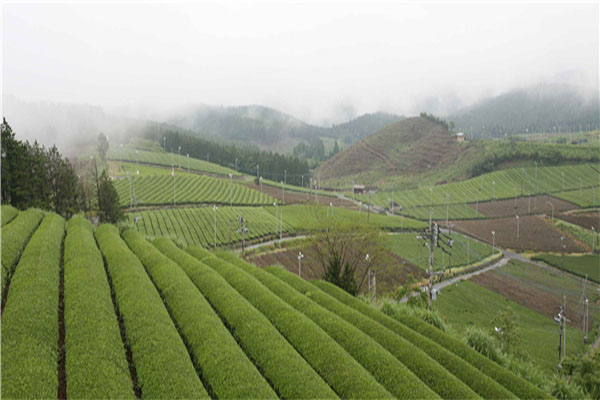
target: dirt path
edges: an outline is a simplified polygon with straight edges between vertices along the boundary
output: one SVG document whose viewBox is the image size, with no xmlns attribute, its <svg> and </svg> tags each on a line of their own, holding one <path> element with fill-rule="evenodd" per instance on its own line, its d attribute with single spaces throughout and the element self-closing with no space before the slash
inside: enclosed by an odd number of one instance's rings
<svg viewBox="0 0 600 400">
<path fill-rule="evenodd" d="M 395 170 L 397 168 L 396 167 L 391 161 L 388 157 L 376 150 L 367 144 L 363 141 L 360 141 L 359 144 L 366 150 L 374 155 L 379 158 L 386 163 L 386 164 L 391 170 Z"/>
</svg>

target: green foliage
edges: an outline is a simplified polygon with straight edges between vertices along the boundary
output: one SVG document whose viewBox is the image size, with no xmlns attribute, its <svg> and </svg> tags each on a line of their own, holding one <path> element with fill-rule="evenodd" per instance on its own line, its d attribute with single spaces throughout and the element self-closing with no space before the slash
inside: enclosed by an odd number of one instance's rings
<svg viewBox="0 0 600 400">
<path fill-rule="evenodd" d="M 152 205 L 173 204 L 175 186 L 175 201 L 176 205 L 189 204 L 205 204 L 230 205 L 230 184 L 229 179 L 220 179 L 207 176 L 181 173 L 174 176 L 168 175 L 140 176 L 126 179 L 119 179 L 115 181 L 115 187 L 122 207 L 128 207 L 130 203 L 133 205 L 132 193 L 134 189 L 138 206 L 145 205 Z M 271 196 L 243 185 L 233 183 L 231 193 L 231 200 L 234 205 L 271 205 L 275 201 Z M 130 184 L 129 179 L 131 179 L 132 192 L 130 192 Z"/>
<path fill-rule="evenodd" d="M 217 272 L 189 254 L 179 249 L 166 239 L 158 239 L 153 242 L 156 247 L 180 266 L 203 294 L 219 315 L 226 323 L 240 345 L 248 355 L 256 364 L 262 373 L 275 389 L 280 397 L 294 397 L 303 395 L 297 391 L 306 381 L 316 382 L 314 375 L 302 357 L 272 324 L 240 294 Z M 212 253 L 203 253 L 199 247 L 187 250 L 201 258 L 210 257 L 216 263 Z M 324 391 L 320 396 L 327 396 Z M 310 396 L 305 391 L 304 396 Z"/>
<path fill-rule="evenodd" d="M 67 388 L 67 396 L 74 398 L 135 398 L 130 374 L 109 287 L 102 256 L 96 244 L 91 223 L 81 217 L 74 217 L 68 222 L 64 250 L 64 288 L 65 310 L 64 314 Z"/>
<path fill-rule="evenodd" d="M 565 255 L 563 263 L 561 260 L 561 255 L 551 254 L 538 254 L 532 257 L 532 260 L 542 261 L 557 268 L 564 270 L 570 273 L 583 278 L 587 276 L 589 280 L 600 284 L 600 254 L 570 255 Z"/>
<path fill-rule="evenodd" d="M 556 220 L 555 225 L 557 227 L 562 231 L 574 236 L 580 241 L 590 247 L 596 249 L 600 249 L 600 235 L 595 235 L 596 241 L 594 245 L 594 234 L 590 229 L 586 229 L 568 222 L 560 220 Z"/>
<path fill-rule="evenodd" d="M 2 227 L 10 222 L 18 215 L 18 211 L 16 208 L 9 205 L 1 205 L 0 207 L 1 225 Z"/>
<path fill-rule="evenodd" d="M 100 133 L 97 140 L 97 151 L 103 161 L 104 160 L 106 159 L 106 155 L 109 149 L 109 144 L 108 139 L 104 133 Z"/>
<path fill-rule="evenodd" d="M 502 365 L 503 363 L 502 353 L 493 337 L 487 332 L 480 328 L 469 326 L 466 330 L 465 338 L 467 345 L 486 357 Z"/>
<path fill-rule="evenodd" d="M 470 398 L 480 398 L 477 394 L 423 351 L 389 329 L 354 309 L 345 305 L 303 279 L 281 268 L 269 267 L 264 270 L 275 276 L 332 313 L 342 318 L 372 338 L 408 368 L 431 389 L 443 398 L 465 399 Z"/>
<path fill-rule="evenodd" d="M 586 397 L 581 388 L 574 384 L 570 384 L 566 378 L 564 377 L 555 376 L 551 381 L 550 388 L 550 392 L 552 396 L 559 400 L 574 400 L 585 399 Z"/>
<path fill-rule="evenodd" d="M 570 377 L 570 382 L 579 386 L 590 398 L 595 399 L 600 398 L 600 350 L 597 348 L 592 350 L 582 357 L 575 358 L 571 357 L 566 357 L 562 362 L 564 374 Z"/>
<path fill-rule="evenodd" d="M 425 112 L 421 112 L 419 117 L 427 119 L 434 123 L 441 124 L 445 129 L 449 130 L 450 126 L 448 122 L 444 119 L 436 116 L 432 114 L 429 114 Z M 452 125 L 452 129 L 454 126 L 454 122 L 450 122 Z"/>
<path fill-rule="evenodd" d="M 357 328 L 340 317 L 317 304 L 310 299 L 310 294 L 306 296 L 295 291 L 286 283 L 263 270 L 252 266 L 235 257 L 228 255 L 227 259 L 244 271 L 253 276 L 281 299 L 312 320 L 363 366 L 375 379 L 393 395 L 400 398 L 435 398 L 435 393 L 416 377 L 406 366 L 401 363 L 388 351 L 370 337 Z"/>
<path fill-rule="evenodd" d="M 502 333 L 494 331 L 498 340 L 503 344 L 503 351 L 508 354 L 515 354 L 519 352 L 522 341 L 521 332 L 519 326 L 519 316 L 509 305 L 503 310 L 498 312 L 492 322 L 493 327 L 501 329 Z"/>
<path fill-rule="evenodd" d="M 110 280 L 123 321 L 127 339 L 131 349 L 133 361 L 136 367 L 139 387 L 143 398 L 209 398 L 200 381 L 185 346 L 158 293 L 139 260 L 129 249 L 120 237 L 117 228 L 111 225 L 103 224 L 96 231 L 96 239 L 105 259 Z"/>
<path fill-rule="evenodd" d="M 447 325 L 438 310 L 433 309 L 433 310 L 428 309 L 428 293 L 422 290 L 418 290 L 420 297 L 424 297 L 424 306 L 418 307 L 410 306 L 410 304 L 405 305 L 394 302 L 384 301 L 381 306 L 381 311 L 388 316 L 394 318 L 395 313 L 405 313 L 413 317 L 418 318 L 431 325 L 439 329 L 443 332 L 448 333 L 449 329 Z"/>
<path fill-rule="evenodd" d="M 334 397 L 333 391 L 317 376 L 313 377 L 314 370 L 343 398 L 355 397 L 360 398 L 388 398 L 392 396 L 381 385 L 328 335 L 313 322 L 273 293 L 254 277 L 229 263 L 238 257 L 224 253 L 219 255 L 222 259 L 217 259 L 198 247 L 190 247 L 188 252 L 215 270 L 257 309 L 266 316 L 274 327 L 276 327 L 313 368 L 308 371 L 296 367 L 303 374 L 289 382 L 303 382 L 298 386 L 287 389 L 296 391 L 295 397 L 311 398 L 316 397 Z"/>
<path fill-rule="evenodd" d="M 106 170 L 103 170 L 101 175 L 99 178 L 98 196 L 99 214 L 101 222 L 106 222 L 115 223 L 123 218 L 123 214 L 119 207 L 119 196 L 114 186 L 112 181 L 108 176 Z"/>
<path fill-rule="evenodd" d="M 139 232 L 148 237 L 159 237 L 176 238 L 185 247 L 191 245 L 200 245 L 204 247 L 212 247 L 214 243 L 214 212 L 212 207 L 203 207 L 201 208 L 186 208 L 166 209 L 142 211 L 136 214 L 139 219 L 136 228 Z M 241 234 L 238 230 L 239 226 L 238 217 L 242 215 L 249 230 L 244 240 L 251 240 L 271 236 L 279 236 L 275 229 L 279 229 L 279 222 L 268 212 L 264 209 L 259 207 L 222 207 L 217 210 L 217 245 L 229 245 L 229 237 L 231 233 L 231 244 L 241 241 Z M 293 228 L 284 221 L 283 228 L 284 234 L 295 234 Z M 127 213 L 129 223 L 133 226 L 134 218 L 134 213 Z"/>
<path fill-rule="evenodd" d="M 2 314 L 1 334 L 2 338 L 1 355 L 2 380 L 1 393 L 2 398 L 56 398 L 58 391 L 58 309 L 60 265 L 61 259 L 61 244 L 63 239 L 65 220 L 56 214 L 48 214 L 30 240 L 19 262 L 12 280 L 5 307 Z"/>
<path fill-rule="evenodd" d="M 466 383 L 478 393 L 487 398 L 508 398 L 513 397 L 510 392 L 521 398 L 548 398 L 546 394 L 529 383 L 517 377 L 502 367 L 476 352 L 465 344 L 444 333 L 438 329 L 419 319 L 408 315 L 399 313 L 392 319 L 370 306 L 349 295 L 332 285 L 318 280 L 314 284 L 336 299 L 377 321 L 405 338 L 423 350 L 439 362 L 461 380 Z"/>
<path fill-rule="evenodd" d="M 43 214 L 40 210 L 30 209 L 20 213 L 10 224 L 2 227 L 1 234 L 1 246 L 2 284 L 1 293 L 4 293 L 5 288 L 14 271 L 15 266 L 18 262 L 19 258 L 29 239 L 42 220 Z"/>
<path fill-rule="evenodd" d="M 195 365 L 213 396 L 220 398 L 276 398 L 275 394 L 256 368 L 240 348 L 211 306 L 181 268 L 133 230 L 126 230 L 122 234 L 125 241 L 143 264 L 166 304 L 168 310 L 189 350 Z"/>
<path fill-rule="evenodd" d="M 8 203 L 20 209 L 35 207 L 54 211 L 68 218 L 78 210 L 77 177 L 68 159 L 62 157 L 55 146 L 47 149 L 35 142 L 31 144 L 17 140 L 11 128 L 4 119 L 1 128 L 1 143 L 2 153 L 1 172 L 1 197 L 3 203 Z"/>
</svg>

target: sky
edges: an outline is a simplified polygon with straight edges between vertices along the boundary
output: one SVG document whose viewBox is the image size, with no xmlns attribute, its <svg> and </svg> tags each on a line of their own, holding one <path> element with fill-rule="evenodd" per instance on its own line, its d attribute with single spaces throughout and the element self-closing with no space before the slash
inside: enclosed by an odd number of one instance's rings
<svg viewBox="0 0 600 400">
<path fill-rule="evenodd" d="M 164 4 L 154 2 L 31 4 L 2 2 L 2 93 L 30 101 L 48 101 L 97 105 L 116 112 L 144 115 L 166 115 L 180 108 L 196 104 L 223 105 L 263 104 L 316 124 L 338 123 L 366 112 L 385 111 L 408 115 L 426 108 L 443 113 L 514 88 L 545 82 L 566 82 L 598 91 L 599 65 L 599 2 L 571 3 L 456 3 L 297 1 L 220 1 Z"/>
</svg>

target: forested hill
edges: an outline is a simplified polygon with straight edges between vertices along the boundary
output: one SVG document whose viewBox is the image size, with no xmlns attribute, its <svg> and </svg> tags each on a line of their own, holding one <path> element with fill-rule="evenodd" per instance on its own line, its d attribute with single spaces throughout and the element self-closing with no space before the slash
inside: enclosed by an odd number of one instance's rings
<svg viewBox="0 0 600 400">
<path fill-rule="evenodd" d="M 447 120 L 455 122 L 456 128 L 472 136 L 486 136 L 498 137 L 507 134 L 533 132 L 574 131 L 594 129 L 598 129 L 600 122 L 598 92 L 584 93 L 576 87 L 565 85 L 540 85 L 532 87 L 515 90 L 482 101 L 448 116 Z"/>
<path fill-rule="evenodd" d="M 272 150 L 284 152 L 290 152 L 292 148 L 302 141 L 309 142 L 320 137 L 330 137 L 340 139 L 347 143 L 352 143 L 402 118 L 396 115 L 384 113 L 365 114 L 348 122 L 330 127 L 322 127 L 309 124 L 275 109 L 257 105 L 234 107 L 217 107 L 201 106 L 190 110 L 182 111 L 178 116 L 168 119 L 169 123 L 195 132 L 200 136 L 218 136 L 223 139 L 246 144 L 254 144 L 265 150 Z"/>
</svg>

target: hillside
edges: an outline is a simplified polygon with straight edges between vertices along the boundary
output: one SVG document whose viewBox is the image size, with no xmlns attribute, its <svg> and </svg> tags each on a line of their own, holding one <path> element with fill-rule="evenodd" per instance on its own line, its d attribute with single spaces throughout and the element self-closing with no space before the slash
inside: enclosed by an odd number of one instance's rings
<svg viewBox="0 0 600 400">
<path fill-rule="evenodd" d="M 578 131 L 583 130 L 598 129 L 600 116 L 599 112 L 598 93 L 585 93 L 574 87 L 566 85 L 538 85 L 531 87 L 513 90 L 492 98 L 486 99 L 467 108 L 449 115 L 447 119 L 454 122 L 458 130 L 462 130 L 470 135 L 498 137 L 513 133 L 555 132 Z"/>
<path fill-rule="evenodd" d="M 96 228 L 80 216 L 67 221 L 52 213 L 34 215 L 23 212 L 1 229 L 3 238 L 10 237 L 15 246 L 7 251 L 13 255 L 10 265 L 4 265 L 5 251 L 3 247 L 3 282 L 7 281 L 2 319 L 2 396 L 8 398 L 50 398 L 59 393 L 60 398 L 351 398 L 548 398 L 544 392 L 445 333 L 413 317 L 393 319 L 328 283 L 309 283 L 279 268 L 258 269 L 230 253 L 213 253 L 195 245 L 184 251 L 165 238 L 149 241 L 132 229 L 122 231 L 106 223 Z"/>
<path fill-rule="evenodd" d="M 412 117 L 395 123 L 384 128 L 342 151 L 321 165 L 316 172 L 320 174 L 322 186 L 339 186 L 353 180 L 357 183 L 375 183 L 399 176 L 404 180 L 408 180 L 424 173 L 430 173 L 446 168 L 465 155 L 470 148 L 469 144 L 457 143 L 452 135 L 442 125 L 420 117 Z"/>
</svg>

